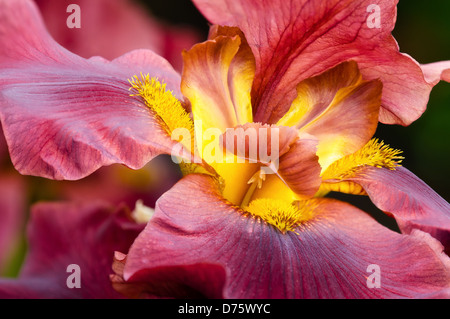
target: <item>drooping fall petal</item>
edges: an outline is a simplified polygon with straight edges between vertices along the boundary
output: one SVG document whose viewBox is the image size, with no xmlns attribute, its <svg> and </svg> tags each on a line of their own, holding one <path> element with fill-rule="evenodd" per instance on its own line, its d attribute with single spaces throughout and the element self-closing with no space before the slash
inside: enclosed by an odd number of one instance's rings
<svg viewBox="0 0 450 319">
<path fill-rule="evenodd" d="M 449 287 L 449 258 L 442 252 L 442 246 L 427 234 L 416 231 L 413 235 L 402 235 L 384 228 L 363 212 L 345 203 L 327 199 L 314 200 L 315 207 L 312 219 L 297 227 L 294 232 L 282 233 L 277 229 L 256 218 L 247 216 L 219 196 L 218 186 L 211 177 L 204 175 L 188 175 L 158 200 L 155 215 L 130 248 L 123 271 L 124 282 L 141 286 L 141 294 L 168 294 L 164 280 L 169 280 L 170 285 L 184 287 L 206 297 L 245 298 L 356 298 L 380 297 L 389 298 L 409 298 L 439 292 Z M 367 282 L 369 265 L 378 265 L 381 272 L 380 288 L 370 288 Z M 197 278 L 206 285 L 195 285 Z"/>
<path fill-rule="evenodd" d="M 91 173 L 100 167 L 115 163 L 121 163 L 133 168 L 140 168 L 155 156 L 163 152 L 169 153 L 174 143 L 162 129 L 159 121 L 139 97 L 130 96 L 128 79 L 141 72 L 159 77 L 177 97 L 182 96 L 178 90 L 180 78 L 167 61 L 150 51 L 140 50 L 131 52 L 110 62 L 100 58 L 84 59 L 71 53 L 60 46 L 49 36 L 34 4 L 25 0 L 12 1 L 0 0 L 0 44 L 0 116 L 5 136 L 8 143 L 13 164 L 22 173 L 56 179 L 79 179 Z"/>
<path fill-rule="evenodd" d="M 120 294 L 113 290 L 109 278 L 112 271 L 111 267 L 115 250 L 126 251 L 143 227 L 130 220 L 129 212 L 124 207 L 117 209 L 103 203 L 96 202 L 87 204 L 75 203 L 42 203 L 35 205 L 31 213 L 31 220 L 28 226 L 28 234 L 29 250 L 19 277 L 15 279 L 0 279 L 0 297 L 5 298 L 97 298 L 121 298 Z M 70 288 L 67 284 L 69 276 L 73 273 L 73 269 L 68 272 L 68 265 L 77 265 L 79 269 L 80 288 Z"/>
<path fill-rule="evenodd" d="M 404 167 L 399 167 L 393 170 L 368 166 L 360 169 L 353 177 L 350 177 L 345 180 L 361 185 L 372 201 L 378 208 L 394 216 L 402 232 L 409 233 L 414 229 L 419 229 L 429 233 L 442 242 L 448 251 L 450 248 L 450 204 L 440 196 L 420 179 Z"/>
<path fill-rule="evenodd" d="M 270 123 L 274 123 L 283 116 L 296 96 L 295 87 L 300 81 L 319 74 L 344 61 L 353 60 L 357 61 L 365 80 L 380 79 L 383 83 L 382 106 L 379 119 L 383 123 L 408 125 L 424 112 L 433 85 L 427 82 L 418 63 L 410 57 L 399 52 L 398 46 L 391 34 L 396 20 L 396 0 L 388 0 L 378 1 L 375 5 L 372 0 L 356 1 L 351 0 L 307 1 L 295 1 L 203 0 L 194 0 L 200 11 L 214 24 L 237 26 L 243 31 L 255 56 L 256 62 L 256 74 L 252 92 L 255 120 Z"/>
</svg>

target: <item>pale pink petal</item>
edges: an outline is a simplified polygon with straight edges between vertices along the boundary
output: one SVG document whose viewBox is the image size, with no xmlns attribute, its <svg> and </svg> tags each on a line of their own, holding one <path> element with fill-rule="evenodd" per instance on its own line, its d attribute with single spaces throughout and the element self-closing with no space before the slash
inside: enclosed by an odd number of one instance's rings
<svg viewBox="0 0 450 319">
<path fill-rule="evenodd" d="M 441 61 L 443 62 L 438 62 L 426 64 L 422 64 L 421 67 L 424 73 L 425 77 L 425 78 L 430 84 L 435 85 L 440 81 L 442 80 L 448 82 L 450 82 L 450 61 Z"/>
</svg>

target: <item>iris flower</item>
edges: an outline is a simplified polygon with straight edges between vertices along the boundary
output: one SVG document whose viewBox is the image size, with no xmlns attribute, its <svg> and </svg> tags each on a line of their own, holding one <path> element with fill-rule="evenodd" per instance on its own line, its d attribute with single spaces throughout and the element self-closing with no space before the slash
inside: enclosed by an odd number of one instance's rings
<svg viewBox="0 0 450 319">
<path fill-rule="evenodd" d="M 400 152 L 373 138 L 378 122 L 408 125 L 424 112 L 431 88 L 441 79 L 448 79 L 449 62 L 422 66 L 408 56 L 400 53 L 391 33 L 395 23 L 396 1 L 380 1 L 381 28 L 372 28 L 367 25 L 369 1 L 207 1 L 194 1 L 213 25 L 208 40 L 193 47 L 183 54 L 184 64 L 181 77 L 165 60 L 150 51 L 137 50 L 111 61 L 100 58 L 83 59 L 58 46 L 47 33 L 33 4 L 25 0 L 14 1 L 0 0 L 0 17 L 4 23 L 0 28 L 0 87 L 1 121 L 14 165 L 20 172 L 55 179 L 80 179 L 105 165 L 120 163 L 134 169 L 139 168 L 159 154 L 183 148 L 181 166 L 185 176 L 157 201 L 155 213 L 133 244 L 127 255 L 117 253 L 112 280 L 116 289 L 129 296 L 199 296 L 219 298 L 384 298 L 440 297 L 448 295 L 450 278 L 448 257 L 443 251 L 450 227 L 449 204 L 408 170 L 400 166 Z M 324 197 L 329 190 L 368 195 L 379 208 L 396 218 L 402 233 L 392 232 L 350 204 Z M 229 146 L 241 138 L 248 132 L 254 132 L 259 151 L 256 157 L 249 142 L 241 149 Z M 370 269 L 374 266 L 380 270 L 381 284 L 376 288 L 369 285 Z M 278 136 L 276 149 L 269 141 Z M 267 160 L 263 154 L 279 156 Z"/>
</svg>

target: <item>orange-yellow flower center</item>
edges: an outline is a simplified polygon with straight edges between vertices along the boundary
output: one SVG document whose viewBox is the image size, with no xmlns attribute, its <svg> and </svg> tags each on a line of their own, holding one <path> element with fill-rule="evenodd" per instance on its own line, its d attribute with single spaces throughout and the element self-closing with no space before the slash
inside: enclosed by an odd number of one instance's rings
<svg viewBox="0 0 450 319">
<path fill-rule="evenodd" d="M 294 232 L 298 226 L 312 218 L 314 214 L 314 200 L 300 200 L 292 190 L 275 174 L 265 175 L 260 169 L 260 163 L 241 163 L 232 161 L 236 155 L 230 154 L 220 162 L 215 161 L 218 155 L 222 155 L 214 148 L 219 145 L 217 137 L 194 136 L 196 132 L 202 134 L 206 131 L 197 125 L 201 120 L 194 122 L 181 103 L 164 84 L 148 75 L 130 78 L 132 95 L 141 97 L 152 112 L 160 121 L 166 131 L 170 136 L 176 129 L 185 128 L 191 135 L 188 144 L 180 142 L 193 153 L 199 151 L 204 162 L 214 169 L 221 185 L 223 196 L 233 204 L 240 207 L 246 215 L 261 219 L 285 233 L 290 231 Z M 324 182 L 321 191 L 335 190 L 354 193 L 361 193 L 361 189 L 349 182 L 344 186 L 325 182 L 329 180 L 342 180 L 353 177 L 361 167 L 370 166 L 395 169 L 403 158 L 399 155 L 401 151 L 393 149 L 376 139 L 372 139 L 369 143 L 354 153 L 341 158 L 324 167 L 321 176 Z M 203 166 L 195 163 L 181 163 L 184 174 L 195 173 L 208 173 Z M 209 148 L 215 152 L 210 151 L 205 153 Z M 194 145 L 194 141 L 201 146 Z"/>
<path fill-rule="evenodd" d="M 291 202 L 275 199 L 259 198 L 252 201 L 244 210 L 250 215 L 263 220 L 269 224 L 275 227 L 284 234 L 289 231 L 294 232 L 298 226 L 311 219 L 314 215 L 314 210 L 316 206 L 314 200 L 300 201 Z"/>
</svg>

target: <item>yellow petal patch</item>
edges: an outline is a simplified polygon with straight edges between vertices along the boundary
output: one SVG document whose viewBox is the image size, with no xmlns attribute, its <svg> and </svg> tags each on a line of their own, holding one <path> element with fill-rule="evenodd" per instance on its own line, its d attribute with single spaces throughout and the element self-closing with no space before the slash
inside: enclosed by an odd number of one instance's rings
<svg viewBox="0 0 450 319">
<path fill-rule="evenodd" d="M 279 120 L 278 125 L 292 126 L 301 128 L 324 115 L 339 95 L 343 96 L 342 91 L 357 86 L 363 82 L 362 77 L 357 66 L 356 62 L 350 61 L 341 64 L 329 70 L 318 76 L 306 79 L 297 85 L 297 97 L 293 102 L 288 112 Z"/>
<path fill-rule="evenodd" d="M 224 185 L 223 194 L 224 197 L 235 205 L 240 206 L 250 187 L 248 183 L 249 180 L 256 171 L 259 170 L 259 164 L 251 163 L 239 163 L 214 163 L 213 167 L 218 174 L 223 178 Z"/>
<path fill-rule="evenodd" d="M 299 199 L 293 190 L 286 185 L 286 183 L 281 180 L 277 174 L 271 174 L 266 176 L 265 180 L 261 188 L 257 188 L 253 194 L 252 199 L 265 198 L 281 199 L 287 201 L 293 201 Z"/>
<path fill-rule="evenodd" d="M 400 150 L 390 148 L 389 145 L 385 145 L 383 141 L 379 141 L 375 138 L 369 141 L 363 148 L 354 153 L 344 157 L 330 165 L 322 175 L 324 181 L 332 179 L 343 180 L 355 176 L 361 167 L 370 166 L 382 168 L 386 168 L 392 170 L 399 166 L 404 157 L 398 155 L 403 152 Z"/>
<path fill-rule="evenodd" d="M 354 182 L 348 181 L 343 181 L 335 183 L 327 182 L 322 183 L 319 189 L 319 190 L 315 196 L 318 197 L 322 197 L 326 196 L 329 192 L 337 192 L 355 195 L 367 195 L 367 194 L 363 187 L 360 185 Z"/>
</svg>

